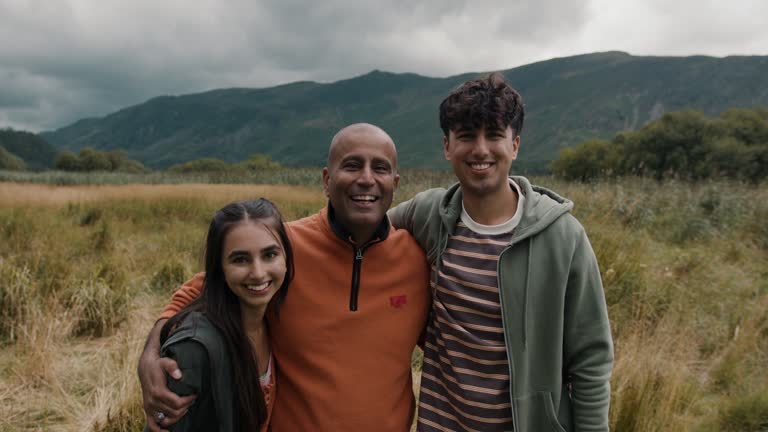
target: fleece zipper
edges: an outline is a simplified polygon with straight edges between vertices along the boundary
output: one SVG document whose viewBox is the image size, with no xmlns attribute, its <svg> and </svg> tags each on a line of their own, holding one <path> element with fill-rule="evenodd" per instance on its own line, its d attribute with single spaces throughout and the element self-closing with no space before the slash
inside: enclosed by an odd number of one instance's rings
<svg viewBox="0 0 768 432">
<path fill-rule="evenodd" d="M 358 302 L 363 256 L 364 251 L 371 246 L 382 241 L 380 238 L 367 243 L 358 249 L 353 245 L 352 245 L 354 253 L 350 297 L 349 310 L 354 312 L 358 310 Z"/>
<path fill-rule="evenodd" d="M 350 303 L 349 305 L 350 311 L 357 311 L 358 307 L 359 284 L 360 280 L 360 273 L 362 264 L 363 254 L 363 249 L 361 248 L 359 249 L 355 249 L 355 255 L 353 261 L 352 282 L 350 296 Z"/>
</svg>

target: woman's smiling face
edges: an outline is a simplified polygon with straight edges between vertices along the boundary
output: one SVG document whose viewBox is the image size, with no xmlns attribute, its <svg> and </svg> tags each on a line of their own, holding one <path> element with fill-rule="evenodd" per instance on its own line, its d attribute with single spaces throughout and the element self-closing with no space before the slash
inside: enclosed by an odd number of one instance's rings
<svg viewBox="0 0 768 432">
<path fill-rule="evenodd" d="M 276 233 L 269 229 L 267 224 L 258 220 L 246 220 L 233 226 L 226 235 L 223 243 L 222 258 L 222 266 L 225 279 L 230 289 L 238 297 L 243 308 L 258 309 L 266 308 L 269 302 L 283 283 L 286 272 L 286 260 L 284 250 Z"/>
</svg>

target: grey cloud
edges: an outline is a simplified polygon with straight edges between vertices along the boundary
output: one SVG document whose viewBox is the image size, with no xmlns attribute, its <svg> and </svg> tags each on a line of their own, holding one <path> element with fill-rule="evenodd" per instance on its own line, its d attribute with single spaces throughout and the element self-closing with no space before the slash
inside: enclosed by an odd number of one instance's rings
<svg viewBox="0 0 768 432">
<path fill-rule="evenodd" d="M 593 24 L 600 11 L 599 3 L 609 0 L 395 0 L 387 2 L 368 0 L 327 0 L 319 3 L 305 0 L 198 0 L 191 2 L 143 0 L 26 0 L 0 0 L 0 126 L 22 124 L 35 130 L 59 127 L 85 116 L 99 116 L 162 94 L 181 94 L 225 87 L 264 87 L 299 80 L 331 81 L 350 77 L 376 69 L 444 76 L 465 72 L 503 69 L 551 57 L 608 49 L 631 49 L 613 45 L 623 40 L 613 33 L 585 39 L 591 30 L 611 28 Z M 649 20 L 656 20 L 659 31 L 634 35 L 632 50 L 647 42 L 657 50 L 681 22 L 682 11 L 714 11 L 715 3 L 675 6 L 656 0 L 638 1 Z M 711 45 L 723 40 L 756 39 L 756 26 L 749 26 L 750 33 L 712 29 Z M 707 34 L 705 13 L 700 20 L 690 19 L 702 28 L 679 33 L 682 51 Z M 764 0 L 733 0 L 747 3 L 768 15 Z M 579 38 L 599 42 L 585 47 L 578 44 Z M 727 18 L 720 18 L 719 25 L 724 28 Z"/>
</svg>

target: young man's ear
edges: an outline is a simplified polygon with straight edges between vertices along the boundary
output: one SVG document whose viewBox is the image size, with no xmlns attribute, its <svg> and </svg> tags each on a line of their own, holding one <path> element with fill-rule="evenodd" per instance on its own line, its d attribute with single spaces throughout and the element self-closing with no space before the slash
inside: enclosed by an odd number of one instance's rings
<svg viewBox="0 0 768 432">
<path fill-rule="evenodd" d="M 443 139 L 444 155 L 445 159 L 450 161 L 451 159 L 449 149 L 449 140 L 448 136 L 443 135 Z"/>
<path fill-rule="evenodd" d="M 516 135 L 514 139 L 513 140 L 513 149 L 512 160 L 516 160 L 517 159 L 520 143 L 521 142 L 520 135 Z"/>
</svg>

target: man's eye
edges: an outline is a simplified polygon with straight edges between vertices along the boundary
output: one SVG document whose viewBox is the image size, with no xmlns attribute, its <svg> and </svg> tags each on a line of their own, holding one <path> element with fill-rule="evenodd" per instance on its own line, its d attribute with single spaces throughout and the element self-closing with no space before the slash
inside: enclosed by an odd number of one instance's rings
<svg viewBox="0 0 768 432">
<path fill-rule="evenodd" d="M 270 259 L 276 258 L 279 254 L 275 251 L 269 251 L 264 254 L 264 257 Z"/>
</svg>

